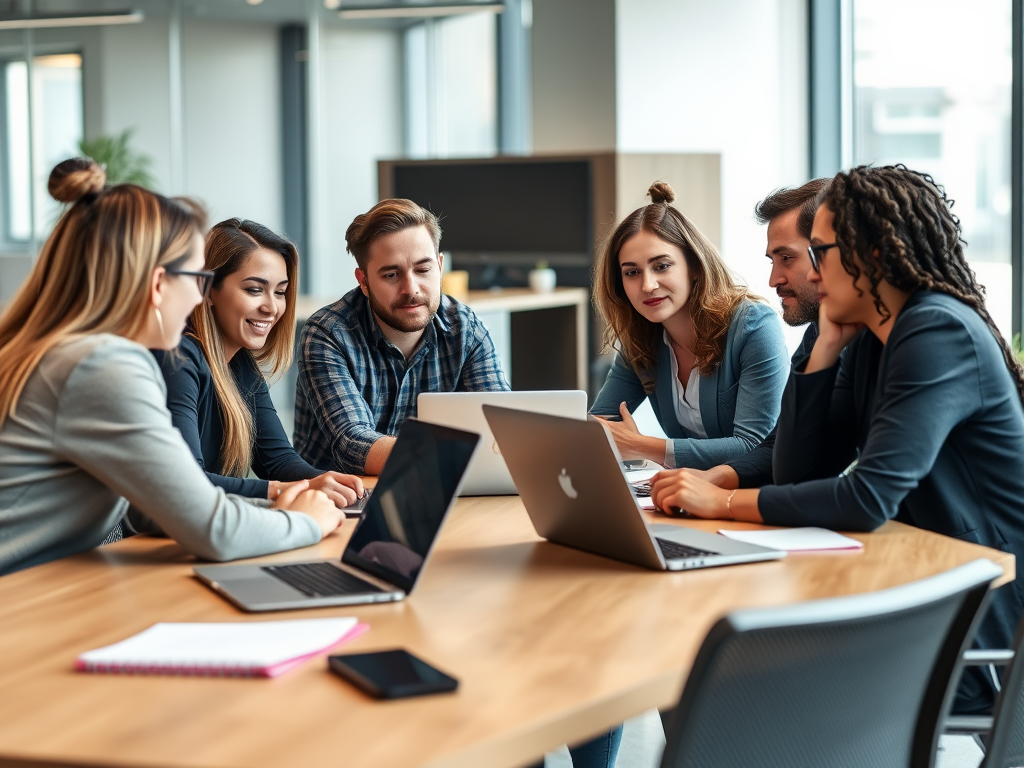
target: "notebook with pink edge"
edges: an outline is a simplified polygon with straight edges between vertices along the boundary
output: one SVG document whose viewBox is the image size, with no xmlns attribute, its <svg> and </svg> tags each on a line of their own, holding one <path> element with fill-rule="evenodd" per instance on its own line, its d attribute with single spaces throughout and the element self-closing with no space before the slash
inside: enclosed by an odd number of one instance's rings
<svg viewBox="0 0 1024 768">
<path fill-rule="evenodd" d="M 134 674 L 276 677 L 300 665 L 311 658 L 360 635 L 370 627 L 352 617 L 260 622 L 214 623 L 159 623 L 123 641 L 81 654 L 74 665 L 77 671 Z"/>
</svg>

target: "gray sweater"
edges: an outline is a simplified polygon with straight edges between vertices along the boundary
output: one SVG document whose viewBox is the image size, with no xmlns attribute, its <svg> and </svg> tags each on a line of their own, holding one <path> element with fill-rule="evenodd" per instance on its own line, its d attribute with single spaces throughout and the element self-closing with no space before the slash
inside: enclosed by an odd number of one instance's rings
<svg viewBox="0 0 1024 768">
<path fill-rule="evenodd" d="M 170 419 L 163 376 L 146 348 L 116 335 L 98 334 L 67 342 L 47 353 L 27 382 L 13 417 L 6 418 L 0 428 L 0 575 L 96 547 L 118 523 L 130 502 L 192 553 L 206 559 L 223 560 L 254 556 L 314 544 L 320 540 L 320 527 L 307 515 L 261 508 L 212 485 Z"/>
</svg>

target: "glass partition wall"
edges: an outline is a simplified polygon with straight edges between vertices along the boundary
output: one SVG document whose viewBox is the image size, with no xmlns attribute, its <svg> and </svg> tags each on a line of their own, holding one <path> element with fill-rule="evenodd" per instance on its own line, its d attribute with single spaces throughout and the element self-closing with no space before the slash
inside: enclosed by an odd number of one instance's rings
<svg viewBox="0 0 1024 768">
<path fill-rule="evenodd" d="M 852 128 L 850 140 L 853 165 L 903 163 L 910 168 L 931 174 L 955 201 L 954 211 L 963 225 L 966 253 L 979 280 L 987 289 L 989 310 L 1000 329 L 1010 339 L 1012 310 L 1011 227 L 1011 93 L 1012 77 L 1011 0 L 853 0 L 850 21 L 852 28 Z"/>
</svg>

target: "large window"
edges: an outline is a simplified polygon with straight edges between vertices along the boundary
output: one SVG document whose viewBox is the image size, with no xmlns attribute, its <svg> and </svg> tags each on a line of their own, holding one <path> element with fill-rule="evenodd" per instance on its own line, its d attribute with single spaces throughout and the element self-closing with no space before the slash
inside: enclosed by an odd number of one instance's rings
<svg viewBox="0 0 1024 768">
<path fill-rule="evenodd" d="M 989 310 L 1000 329 L 1010 338 L 1012 306 L 1011 237 L 1011 0 L 854 0 L 852 25 L 853 55 L 852 163 L 903 164 L 932 175 L 956 202 L 953 210 L 963 224 L 966 254 L 981 283 L 987 288 Z"/>
<path fill-rule="evenodd" d="M 3 129 L 6 135 L 5 180 L 4 240 L 13 243 L 30 241 L 33 233 L 31 218 L 32 207 L 30 195 L 34 195 L 36 240 L 42 241 L 52 227 L 59 212 L 58 204 L 47 194 L 48 173 L 61 160 L 80 154 L 77 146 L 83 135 L 82 78 L 82 60 L 79 54 L 39 55 L 33 58 L 31 103 L 32 115 L 29 121 L 28 68 L 24 60 L 3 61 Z M 30 146 L 34 164 L 30 164 Z M 34 166 L 34 178 L 29 180 Z"/>
</svg>

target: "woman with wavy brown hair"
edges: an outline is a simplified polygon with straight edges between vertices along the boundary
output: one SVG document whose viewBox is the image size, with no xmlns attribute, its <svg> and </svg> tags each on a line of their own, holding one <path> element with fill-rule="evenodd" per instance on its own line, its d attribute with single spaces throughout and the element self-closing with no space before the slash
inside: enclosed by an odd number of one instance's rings
<svg viewBox="0 0 1024 768">
<path fill-rule="evenodd" d="M 214 226 L 206 236 L 206 268 L 213 273 L 210 295 L 194 309 L 177 354 L 156 353 L 168 387 L 167 403 L 174 422 L 212 483 L 229 492 L 253 498 L 275 499 L 294 482 L 308 481 L 308 487 L 324 491 L 340 509 L 351 504 L 364 493 L 359 477 L 320 470 L 303 461 L 289 442 L 272 401 L 263 369 L 272 375 L 290 366 L 295 340 L 295 300 L 297 292 L 298 254 L 294 244 L 259 223 L 231 218 Z M 245 478 L 250 469 L 257 478 Z"/>
<path fill-rule="evenodd" d="M 143 512 L 194 555 L 217 560 L 254 556 L 312 544 L 339 527 L 344 517 L 322 493 L 297 486 L 280 496 L 271 510 L 255 506 L 212 485 L 197 466 L 166 410 L 164 380 L 148 349 L 176 347 L 189 314 L 203 299 L 212 276 L 203 269 L 203 213 L 193 203 L 167 198 L 129 183 L 106 187 L 104 171 L 92 160 L 80 158 L 61 163 L 50 173 L 49 193 L 66 206 L 29 276 L 0 319 L 0 575 L 95 547 L 115 533 L 129 504 Z"/>
<path fill-rule="evenodd" d="M 647 458 L 667 466 L 706 469 L 741 456 L 760 443 L 775 425 L 789 364 L 777 314 L 734 281 L 717 250 L 687 218 L 671 205 L 675 197 L 670 185 L 658 181 L 648 190 L 652 202 L 628 215 L 613 232 L 595 267 L 594 302 L 606 324 L 605 345 L 618 353 L 591 412 L 604 419 L 624 460 Z M 648 398 L 668 440 L 641 435 L 630 414 Z"/>
<path fill-rule="evenodd" d="M 703 518 L 728 518 L 779 526 L 820 526 L 847 531 L 871 531 L 891 519 L 1024 558 L 1024 405 L 1024 372 L 987 311 L 984 292 L 967 262 L 960 224 L 943 189 L 930 176 L 901 167 L 860 167 L 838 174 L 824 192 L 812 226 L 808 280 L 817 285 L 821 301 L 818 337 L 805 367 L 793 370 L 786 389 L 773 457 L 775 485 L 729 492 L 710 485 L 686 470 L 659 473 L 651 487 L 654 501 L 664 512 L 679 509 Z M 979 646 L 989 648 L 1009 647 L 1024 610 L 1024 588 L 1017 580 L 997 590 L 976 635 Z M 957 712 L 980 712 L 992 705 L 993 679 L 973 668 L 964 674 L 958 691 Z"/>
</svg>

